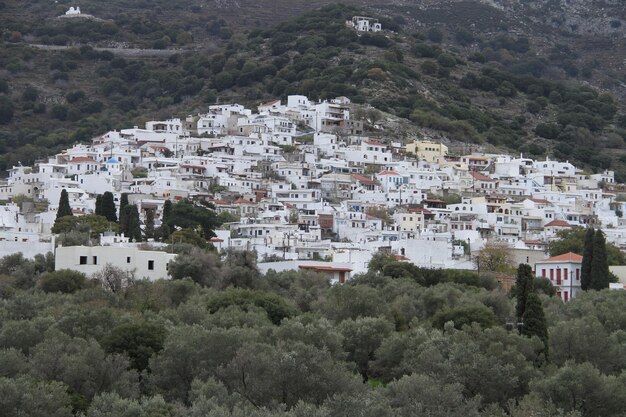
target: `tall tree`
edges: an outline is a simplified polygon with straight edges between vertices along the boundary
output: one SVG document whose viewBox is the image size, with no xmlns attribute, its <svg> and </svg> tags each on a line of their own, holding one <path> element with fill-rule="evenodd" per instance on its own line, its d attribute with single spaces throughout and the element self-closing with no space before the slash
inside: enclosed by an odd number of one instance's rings
<svg viewBox="0 0 626 417">
<path fill-rule="evenodd" d="M 547 359 L 548 355 L 548 330 L 545 315 L 541 301 L 539 297 L 536 293 L 532 292 L 528 294 L 528 296 L 523 317 L 523 324 L 521 333 L 529 337 L 536 336 L 544 342 L 544 354 Z"/>
<path fill-rule="evenodd" d="M 101 215 L 107 218 L 108 221 L 117 222 L 117 218 L 116 207 L 114 199 L 114 196 L 112 192 L 107 191 L 102 195 L 101 200 Z"/>
<path fill-rule="evenodd" d="M 583 259 L 581 269 L 581 288 L 586 291 L 589 288 L 591 272 L 591 267 L 593 256 L 594 240 L 594 236 L 595 232 L 593 228 L 589 227 L 586 232 L 585 237 L 583 249 Z"/>
<path fill-rule="evenodd" d="M 531 292 L 533 292 L 533 274 L 531 266 L 527 264 L 520 264 L 517 271 L 516 282 L 516 317 L 521 320 L 525 311 L 528 297 Z"/>
<path fill-rule="evenodd" d="M 60 196 L 58 209 L 56 219 L 67 216 L 71 216 L 73 215 L 71 207 L 69 203 L 69 198 L 66 189 L 62 189 Z"/>
<path fill-rule="evenodd" d="M 609 287 L 610 280 L 605 238 L 603 233 L 599 230 L 594 233 L 593 250 L 593 255 L 591 265 L 589 288 L 596 290 L 601 290 Z"/>
<path fill-rule="evenodd" d="M 144 234 L 146 239 L 149 239 L 154 238 L 155 231 L 154 228 L 154 210 L 152 209 L 147 209 L 145 212 L 145 227 Z"/>
<path fill-rule="evenodd" d="M 124 219 L 125 213 L 125 209 L 128 205 L 129 203 L 128 198 L 128 194 L 126 193 L 122 193 L 120 198 L 119 215 L 120 231 L 121 233 L 125 233 L 124 227 L 123 224 L 127 224 L 126 220 Z"/>
<path fill-rule="evenodd" d="M 172 209 L 172 204 L 171 200 L 166 200 L 163 205 L 162 220 L 161 220 L 163 224 L 167 223 L 171 215 Z"/>
<path fill-rule="evenodd" d="M 95 207 L 95 215 L 102 216 L 102 196 L 101 194 L 97 194 L 96 196 Z"/>
<path fill-rule="evenodd" d="M 138 210 L 136 205 L 126 205 L 123 212 L 123 216 L 120 216 L 120 231 L 127 237 L 132 241 L 137 242 L 142 242 L 142 236 Z"/>
</svg>

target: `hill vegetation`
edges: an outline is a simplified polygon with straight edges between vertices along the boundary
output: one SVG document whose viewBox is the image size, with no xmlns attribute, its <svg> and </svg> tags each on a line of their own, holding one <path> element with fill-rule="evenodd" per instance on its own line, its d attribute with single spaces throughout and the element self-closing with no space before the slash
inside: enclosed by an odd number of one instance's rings
<svg viewBox="0 0 626 417">
<path fill-rule="evenodd" d="M 111 266 L 90 278 L 69 270 L 53 271 L 53 258 L 40 256 L 31 262 L 17 254 L 0 259 L 0 414 L 31 416 L 244 416 L 409 416 L 419 414 L 438 416 L 511 416 L 540 414 L 550 416 L 621 416 L 626 395 L 622 335 L 626 327 L 626 299 L 622 291 L 590 291 L 563 305 L 549 285 L 529 283 L 523 327 L 517 332 L 514 301 L 489 277 L 467 272 L 423 269 L 382 256 L 375 257 L 368 272 L 345 285 L 330 286 L 324 277 L 310 272 L 259 273 L 252 253 L 230 253 L 222 264 L 213 253 L 195 250 L 191 255 L 177 259 L 170 281 L 145 282 Z M 549 324 L 546 334 L 544 312 Z"/>
<path fill-rule="evenodd" d="M 43 21 L 32 30 L 13 20 L 0 50 L 4 71 L 0 85 L 0 121 L 5 127 L 0 134 L 0 149 L 4 154 L 0 168 L 32 160 L 114 128 L 138 124 L 147 119 L 199 111 L 216 102 L 236 101 L 252 105 L 266 99 L 300 93 L 319 100 L 346 94 L 356 103 L 367 103 L 398 118 L 406 118 L 428 133 L 465 144 L 466 151 L 476 146 L 522 152 L 533 157 L 551 156 L 570 160 L 594 170 L 615 169 L 620 180 L 625 179 L 624 148 L 626 117 L 613 94 L 576 82 L 549 79 L 556 70 L 572 77 L 592 77 L 595 68 L 578 66 L 575 53 L 566 47 L 555 47 L 547 57 L 537 57 L 538 50 L 528 36 L 510 33 L 504 28 L 489 38 L 462 28 L 453 33 L 437 25 L 415 32 L 401 15 L 379 16 L 388 32 L 360 35 L 344 26 L 345 19 L 362 11 L 349 6 L 330 6 L 279 24 L 271 29 L 250 29 L 242 32 L 217 18 L 203 23 L 201 35 L 199 21 L 191 19 L 185 28 L 175 21 L 165 25 L 124 15 L 112 20 L 95 21 L 83 20 Z M 186 48 L 168 58 L 138 59 L 96 49 L 89 45 L 101 45 L 128 42 L 134 47 L 162 48 L 173 47 Z M 60 51 L 37 50 L 26 42 L 62 45 L 82 44 Z M 197 51 L 198 41 L 210 42 L 213 53 Z"/>
</svg>

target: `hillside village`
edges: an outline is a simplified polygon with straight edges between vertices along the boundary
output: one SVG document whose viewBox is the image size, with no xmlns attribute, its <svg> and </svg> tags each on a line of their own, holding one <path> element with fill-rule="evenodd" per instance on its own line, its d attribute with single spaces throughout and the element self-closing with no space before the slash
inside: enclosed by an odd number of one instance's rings
<svg viewBox="0 0 626 417">
<path fill-rule="evenodd" d="M 20 251 L 27 257 L 54 251 L 57 245 L 52 231 L 62 189 L 66 190 L 74 216 L 95 213 L 97 195 L 112 191 L 118 206 L 123 192 L 138 209 L 143 224 L 149 210 L 159 228 L 165 201 L 191 200 L 211 203 L 217 213 L 229 213 L 232 220 L 216 230 L 211 242 L 217 249 L 255 250 L 260 270 L 314 269 L 341 283 L 354 274 L 365 272 L 372 256 L 380 251 L 423 267 L 454 269 L 477 269 L 474 255 L 491 241 L 508 245 L 516 263 L 536 264 L 547 258 L 547 247 L 560 230 L 590 226 L 600 228 L 615 246 L 626 248 L 625 202 L 608 189 L 616 189 L 613 172 L 586 174 L 567 161 L 533 160 L 520 155 L 486 154 L 451 155 L 446 144 L 416 137 L 385 141 L 366 136 L 363 121 L 352 117 L 353 108 L 347 96 L 316 103 L 304 96 L 292 95 L 284 102 L 278 100 L 259 105 L 257 113 L 238 104 L 212 105 L 207 112 L 180 119 L 147 122 L 145 126 L 111 131 L 93 139 L 90 145 L 79 144 L 32 166 L 14 166 L 0 189 L 0 222 L 0 256 Z M 133 242 L 127 237 L 104 232 L 99 245 L 56 248 L 56 268 L 70 268 L 93 274 L 108 262 L 148 279 L 167 278 L 167 264 L 175 255 L 160 251 L 150 251 L 145 243 Z M 560 268 L 557 276 L 549 275 L 564 300 L 574 295 L 577 284 L 572 276 L 562 284 Z M 169 243 L 148 242 L 155 247 Z"/>
</svg>

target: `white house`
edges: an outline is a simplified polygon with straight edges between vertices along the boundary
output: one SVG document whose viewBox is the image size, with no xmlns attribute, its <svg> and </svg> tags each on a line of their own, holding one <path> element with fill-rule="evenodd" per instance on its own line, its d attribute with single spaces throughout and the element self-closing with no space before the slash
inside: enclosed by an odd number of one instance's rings
<svg viewBox="0 0 626 417">
<path fill-rule="evenodd" d="M 167 279 L 167 265 L 178 255 L 159 251 L 140 250 L 136 247 L 122 246 L 69 246 L 67 247 L 57 247 L 55 255 L 55 270 L 66 269 L 72 269 L 89 275 L 99 271 L 108 264 L 133 274 L 138 279 L 146 278 L 152 281 L 159 279 Z"/>
<path fill-rule="evenodd" d="M 539 262 L 535 263 L 535 276 L 548 278 L 555 287 L 557 291 L 557 295 L 564 301 L 575 297 L 581 290 L 581 281 L 580 283 L 581 268 L 583 257 L 570 251 L 569 253 L 564 254 L 549 258 Z"/>
</svg>

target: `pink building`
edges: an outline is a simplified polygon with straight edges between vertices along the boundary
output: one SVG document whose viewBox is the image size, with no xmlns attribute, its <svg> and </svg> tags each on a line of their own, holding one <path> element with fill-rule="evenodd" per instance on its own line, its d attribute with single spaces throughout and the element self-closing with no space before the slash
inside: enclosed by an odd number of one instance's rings
<svg viewBox="0 0 626 417">
<path fill-rule="evenodd" d="M 560 255 L 540 261 L 535 264 L 535 276 L 548 278 L 555 287 L 557 291 L 557 295 L 564 301 L 568 300 L 575 297 L 581 289 L 580 276 L 583 256 L 570 252 L 565 254 Z"/>
</svg>

